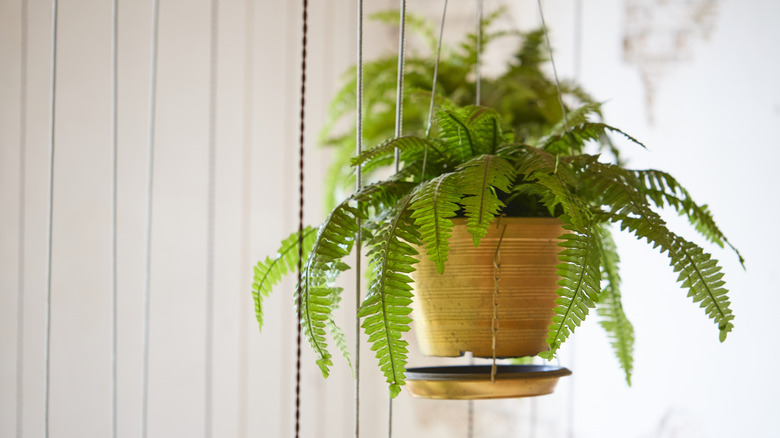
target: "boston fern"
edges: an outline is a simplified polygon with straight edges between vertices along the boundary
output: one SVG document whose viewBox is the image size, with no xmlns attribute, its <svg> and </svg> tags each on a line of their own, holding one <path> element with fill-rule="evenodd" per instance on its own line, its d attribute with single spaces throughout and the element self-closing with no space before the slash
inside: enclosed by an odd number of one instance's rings
<svg viewBox="0 0 780 438">
<path fill-rule="evenodd" d="M 306 228 L 303 237 L 304 264 L 301 283 L 296 290 L 301 299 L 300 316 L 304 334 L 315 352 L 320 369 L 326 377 L 332 364 L 325 333 L 329 330 L 341 352 L 348 357 L 341 333 L 332 316 L 342 290 L 334 285 L 335 278 L 348 268 L 344 260 L 360 235 L 370 263 L 368 289 L 358 314 L 394 397 L 403 385 L 409 344 L 401 337 L 409 328 L 414 287 L 410 275 L 420 257 L 429 257 L 442 273 L 446 268 L 454 217 L 463 217 L 476 247 L 498 215 L 558 217 L 564 226 L 557 268 L 560 279 L 555 314 L 549 325 L 547 341 L 550 349 L 539 354 L 549 360 L 595 307 L 630 383 L 634 331 L 622 308 L 618 259 L 609 224 L 613 224 L 646 241 L 668 257 L 682 287 L 716 325 L 722 342 L 733 328 L 733 317 L 720 266 L 705 250 L 671 231 L 655 209 L 669 206 L 688 218 L 705 239 L 720 245 L 730 244 L 718 228 L 706 207 L 695 203 L 687 192 L 672 176 L 656 170 L 631 170 L 584 152 L 586 147 L 613 132 L 639 144 L 617 128 L 588 120 L 599 115 L 589 106 L 579 111 L 579 122 L 568 130 L 558 126 L 540 137 L 519 140 L 494 109 L 477 106 L 460 107 L 445 102 L 436 112 L 434 129 L 429 137 L 403 136 L 382 142 L 352 159 L 352 165 L 372 169 L 392 164 L 395 149 L 400 150 L 400 168 L 393 176 L 365 187 L 336 206 L 318 229 Z M 259 263 L 255 271 L 254 291 L 258 320 L 262 324 L 262 300 L 273 285 L 298 262 L 298 237 L 296 233 L 283 241 L 277 256 Z"/>
</svg>

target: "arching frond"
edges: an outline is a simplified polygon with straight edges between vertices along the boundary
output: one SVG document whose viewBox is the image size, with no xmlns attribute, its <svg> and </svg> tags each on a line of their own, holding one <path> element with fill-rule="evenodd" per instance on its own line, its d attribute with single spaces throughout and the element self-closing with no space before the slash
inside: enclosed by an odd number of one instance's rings
<svg viewBox="0 0 780 438">
<path fill-rule="evenodd" d="M 577 181 L 574 174 L 567 164 L 559 162 L 557 157 L 539 148 L 531 147 L 525 147 L 527 152 L 521 160 L 518 172 L 523 175 L 526 181 L 535 182 L 549 190 L 542 197 L 542 201 L 552 214 L 555 207 L 560 204 L 574 227 L 583 230 L 590 221 L 590 214 L 589 207 L 583 202 L 581 198 L 573 193 L 572 189 L 576 189 Z"/>
<path fill-rule="evenodd" d="M 627 382 L 630 386 L 633 367 L 634 331 L 633 326 L 626 316 L 622 306 L 620 286 L 621 282 L 618 266 L 620 259 L 610 231 L 603 227 L 600 232 L 601 275 L 604 286 L 601 295 L 600 300 L 597 304 L 597 314 L 601 317 L 600 324 L 610 339 L 611 345 L 620 364 L 624 371 Z"/>
<path fill-rule="evenodd" d="M 409 243 L 419 244 L 419 234 L 411 222 L 409 207 L 412 196 L 411 194 L 403 198 L 379 226 L 368 243 L 371 275 L 368 291 L 358 313 L 359 317 L 364 318 L 362 325 L 389 385 L 391 397 L 396 397 L 405 381 L 405 369 L 408 352 L 408 343 L 402 339 L 402 333 L 409 330 L 412 296 L 411 278 L 407 275 L 414 270 L 413 266 L 417 261 L 414 257 L 417 253 Z"/>
<path fill-rule="evenodd" d="M 599 236 L 595 227 L 586 227 L 578 231 L 570 224 L 563 227 L 570 231 L 562 236 L 563 242 L 558 244 L 565 248 L 558 257 L 561 262 L 557 267 L 557 274 L 562 277 L 558 283 L 560 287 L 557 291 L 559 297 L 556 301 L 555 315 L 549 328 L 547 342 L 550 347 L 549 351 L 541 352 L 539 356 L 548 359 L 552 359 L 560 346 L 583 321 L 599 299 L 600 289 L 600 255 L 598 242 Z M 564 216 L 564 220 L 569 219 Z"/>
<path fill-rule="evenodd" d="M 706 313 L 717 325 L 721 342 L 725 340 L 728 334 L 733 328 L 733 316 L 724 283 L 721 279 L 723 274 L 716 261 L 695 244 L 684 239 L 669 230 L 661 217 L 651 209 L 644 196 L 636 188 L 639 184 L 632 173 L 617 166 L 601 163 L 594 159 L 588 159 L 589 174 L 589 184 L 594 193 L 598 193 L 603 204 L 609 206 L 611 210 L 606 214 L 609 220 L 620 224 L 621 229 L 627 229 L 641 239 L 645 239 L 655 247 L 659 247 L 662 253 L 666 253 L 675 272 L 680 272 L 678 279 L 682 286 L 689 289 L 689 297 L 704 308 Z"/>
<path fill-rule="evenodd" d="M 581 153 L 584 145 L 589 141 L 597 141 L 608 132 L 613 132 L 621 135 L 637 145 L 646 148 L 643 144 L 628 134 L 619 129 L 603 123 L 586 122 L 572 127 L 569 132 L 562 132 L 543 139 L 539 143 L 542 148 L 553 154 L 561 154 L 568 155 L 576 153 Z"/>
<path fill-rule="evenodd" d="M 460 201 L 465 210 L 467 230 L 472 234 L 474 245 L 478 246 L 482 238 L 486 236 L 491 222 L 505 205 L 497 196 L 496 189 L 506 193 L 510 193 L 515 171 L 510 162 L 501 157 L 493 155 L 483 155 L 471 160 L 459 167 L 458 176 L 458 187 L 463 196 Z"/>
<path fill-rule="evenodd" d="M 686 216 L 689 221 L 702 236 L 721 247 L 727 244 L 739 258 L 740 263 L 744 268 L 744 259 L 738 250 L 729 241 L 716 224 L 707 206 L 697 204 L 683 186 L 678 183 L 676 179 L 666 172 L 655 170 L 641 170 L 633 172 L 640 184 L 637 189 L 651 200 L 658 207 L 670 206 L 676 210 L 678 214 Z"/>
<path fill-rule="evenodd" d="M 421 239 L 428 255 L 435 264 L 438 272 L 443 274 L 449 248 L 449 240 L 453 223 L 450 218 L 455 217 L 460 207 L 458 203 L 461 197 L 454 173 L 447 173 L 425 183 L 416 193 L 412 201 L 411 209 L 413 210 L 412 217 L 421 234 Z"/>
<path fill-rule="evenodd" d="M 269 294 L 274 286 L 280 282 L 283 276 L 297 269 L 298 261 L 299 234 L 297 231 L 285 239 L 284 239 L 274 258 L 266 257 L 264 261 L 259 261 L 254 268 L 252 291 L 255 307 L 256 318 L 261 331 L 263 324 L 263 313 L 262 302 Z M 303 229 L 303 259 L 308 258 L 316 236 L 317 229 L 309 226 Z"/>
</svg>

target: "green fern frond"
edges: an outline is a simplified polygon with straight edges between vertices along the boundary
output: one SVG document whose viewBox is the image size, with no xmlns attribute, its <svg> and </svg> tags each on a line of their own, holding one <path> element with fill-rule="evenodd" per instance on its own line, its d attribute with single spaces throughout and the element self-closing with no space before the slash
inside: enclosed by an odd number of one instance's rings
<svg viewBox="0 0 780 438">
<path fill-rule="evenodd" d="M 264 298 L 268 296 L 274 286 L 280 282 L 283 276 L 297 269 L 298 261 L 299 233 L 297 231 L 283 241 L 274 259 L 268 257 L 263 261 L 259 261 L 254 268 L 252 291 L 255 307 L 256 318 L 261 331 L 263 324 L 263 312 L 262 303 Z M 303 231 L 303 259 L 308 258 L 315 240 L 317 228 L 308 226 Z"/>
<path fill-rule="evenodd" d="M 496 189 L 506 193 L 510 193 L 515 170 L 509 161 L 501 157 L 493 155 L 483 155 L 466 162 L 458 168 L 458 187 L 463 196 L 460 201 L 464 208 L 466 217 L 466 228 L 472 235 L 474 245 L 478 247 L 481 239 L 486 236 L 491 222 L 505 205 L 497 196 Z"/>
<path fill-rule="evenodd" d="M 597 314 L 601 317 L 600 324 L 607 333 L 616 356 L 625 373 L 626 381 L 630 386 L 633 367 L 634 333 L 633 326 L 626 316 L 622 306 L 620 286 L 621 282 L 618 266 L 620 259 L 610 231 L 603 227 L 601 231 L 600 248 L 602 273 L 601 277 L 605 285 L 601 294 L 600 300 L 597 304 Z"/>
<path fill-rule="evenodd" d="M 425 183 L 416 193 L 412 200 L 411 209 L 413 210 L 412 217 L 421 234 L 421 239 L 431 260 L 435 263 L 438 272 L 443 274 L 449 248 L 449 239 L 453 225 L 450 218 L 455 217 L 460 207 L 458 203 L 461 197 L 456 180 L 453 173 L 447 173 Z"/>
<path fill-rule="evenodd" d="M 719 331 L 719 338 L 722 343 L 733 328 L 733 316 L 722 277 L 723 273 L 715 260 L 696 245 L 678 236 L 669 230 L 661 217 L 651 209 L 644 195 L 637 189 L 640 185 L 632 173 L 616 166 L 599 162 L 591 157 L 588 161 L 590 179 L 589 184 L 594 192 L 600 194 L 601 202 L 611 207 L 611 211 L 607 213 L 609 220 L 620 223 L 621 229 L 627 229 L 639 239 L 645 239 L 655 247 L 660 247 L 661 253 L 666 253 L 675 272 L 681 272 L 678 280 L 684 287 L 689 289 L 689 297 L 693 298 L 694 303 L 700 303 L 706 314 L 717 324 Z"/>
<path fill-rule="evenodd" d="M 302 282 L 296 290 L 295 305 L 300 304 L 299 313 L 304 336 L 310 344 L 317 358 L 316 362 L 325 377 L 329 374 L 329 367 L 332 363 L 325 336 L 326 321 L 332 320 L 332 313 L 341 289 L 333 286 L 333 279 L 341 272 L 350 268 L 340 260 L 350 253 L 358 230 L 356 218 L 367 219 L 364 208 L 358 209 L 350 205 L 350 198 L 336 207 L 320 228 L 303 273 Z"/>
<path fill-rule="evenodd" d="M 724 243 L 730 247 L 737 256 L 744 269 L 744 259 L 739 251 L 729 241 L 716 224 L 707 206 L 697 204 L 683 186 L 678 183 L 676 179 L 666 172 L 651 169 L 647 170 L 633 171 L 641 185 L 637 189 L 647 196 L 658 207 L 670 206 L 679 214 L 687 217 L 689 221 L 700 234 L 711 242 L 723 247 Z"/>
<path fill-rule="evenodd" d="M 583 229 L 590 220 L 590 211 L 588 207 L 580 198 L 573 193 L 572 189 L 576 189 L 577 181 L 573 172 L 567 163 L 559 162 L 556 156 L 539 148 L 531 147 L 525 147 L 527 152 L 521 160 L 518 172 L 524 176 L 526 182 L 535 182 L 549 190 L 542 198 L 542 202 L 549 210 L 552 215 L 556 205 L 561 205 L 565 214 L 569 217 L 573 226 L 579 229 Z"/>
<path fill-rule="evenodd" d="M 408 352 L 408 343 L 402 339 L 402 333 L 409 330 L 412 296 L 411 278 L 407 275 L 414 270 L 413 266 L 417 261 L 414 256 L 418 253 L 408 242 L 419 244 L 419 234 L 411 222 L 409 211 L 412 195 L 403 198 L 392 212 L 388 220 L 384 220 L 368 242 L 371 276 L 367 294 L 357 315 L 364 319 L 362 325 L 388 383 L 391 396 L 396 397 L 405 381 L 405 369 Z"/>
<path fill-rule="evenodd" d="M 362 152 L 359 156 L 352 158 L 351 165 L 355 166 L 376 160 L 379 157 L 392 156 L 397 148 L 401 152 L 412 150 L 424 151 L 427 146 L 431 154 L 441 154 L 436 144 L 432 141 L 413 136 L 404 136 L 387 140 L 376 146 Z"/>
<path fill-rule="evenodd" d="M 461 163 L 479 155 L 495 153 L 498 146 L 502 141 L 502 134 L 500 126 L 500 119 L 495 110 L 479 106 L 468 106 L 460 108 L 439 108 L 436 113 L 436 122 L 439 129 L 439 135 L 453 152 L 455 163 Z"/>
<path fill-rule="evenodd" d="M 580 230 L 575 229 L 571 224 L 563 227 L 571 232 L 562 236 L 563 242 L 558 244 L 565 248 L 558 256 L 561 263 L 557 265 L 557 274 L 562 277 L 558 283 L 561 287 L 556 291 L 559 296 L 556 302 L 555 314 L 549 327 L 547 340 L 550 350 L 542 352 L 538 356 L 551 360 L 561 345 L 583 321 L 599 299 L 600 289 L 600 269 L 599 235 L 595 227 L 586 227 Z M 564 221 L 569 218 L 563 217 Z"/>
<path fill-rule="evenodd" d="M 354 375 L 349 351 L 345 335 L 342 329 L 336 324 L 334 319 L 330 318 L 325 324 L 330 332 L 333 339 L 334 343 L 347 363 L 351 371 Z M 331 298 L 333 302 L 331 306 L 333 311 L 338 310 L 341 299 L 342 288 L 334 288 L 335 293 Z"/>
<path fill-rule="evenodd" d="M 584 144 L 590 141 L 597 141 L 609 132 L 618 133 L 632 142 L 646 149 L 643 144 L 633 137 L 619 129 L 603 123 L 586 122 L 572 127 L 570 131 L 566 132 L 562 132 L 540 140 L 539 145 L 547 151 L 553 154 L 561 154 L 568 155 L 576 153 L 582 153 Z"/>
</svg>

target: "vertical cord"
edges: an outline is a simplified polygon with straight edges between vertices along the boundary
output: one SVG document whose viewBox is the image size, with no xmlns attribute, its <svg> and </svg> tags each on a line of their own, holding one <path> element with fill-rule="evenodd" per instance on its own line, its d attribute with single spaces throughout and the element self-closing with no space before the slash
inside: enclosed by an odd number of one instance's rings
<svg viewBox="0 0 780 438">
<path fill-rule="evenodd" d="M 358 157 L 362 152 L 363 130 L 362 122 L 363 114 L 363 60 L 362 56 L 363 42 L 363 0 L 357 0 L 357 74 L 356 107 L 356 151 Z M 359 438 L 360 434 L 360 318 L 355 316 L 355 375 L 354 396 L 355 400 L 354 423 L 354 438 Z M 355 241 L 356 260 L 355 265 L 356 278 L 355 293 L 355 305 L 356 315 L 359 311 L 361 303 L 361 279 L 362 275 L 361 232 L 362 222 L 359 217 L 357 221 L 358 229 Z M 362 165 L 358 164 L 356 171 L 356 191 L 360 191 L 362 187 Z"/>
<path fill-rule="evenodd" d="M 442 13 L 436 58 L 434 68 L 434 72 L 432 81 L 431 102 L 430 100 L 429 112 L 426 127 L 426 138 L 428 138 L 432 124 L 433 109 L 435 101 L 436 89 L 442 44 L 444 27 L 448 2 L 448 0 L 445 0 Z"/>
<path fill-rule="evenodd" d="M 141 423 L 141 437 L 146 438 L 148 426 L 148 382 L 149 358 L 150 299 L 151 255 L 152 230 L 153 182 L 155 131 L 156 99 L 158 48 L 159 14 L 159 0 L 152 0 L 152 25 L 151 48 L 150 77 L 149 121 L 148 144 L 146 221 L 145 256 L 143 302 L 142 343 L 142 390 Z"/>
<path fill-rule="evenodd" d="M 400 5 L 399 42 L 397 70 L 396 110 L 395 129 L 395 138 L 401 137 L 403 130 L 403 93 L 404 59 L 405 28 L 406 12 L 406 0 L 400 0 Z M 393 403 L 392 396 L 388 393 L 388 438 L 392 438 L 393 408 Z M 397 147 L 395 150 L 394 163 L 396 174 L 400 168 L 400 151 Z"/>
<path fill-rule="evenodd" d="M 16 438 L 22 438 L 23 434 L 24 374 L 24 320 L 25 264 L 26 204 L 26 142 L 27 120 L 28 32 L 28 0 L 22 0 L 21 7 L 21 48 L 20 71 L 20 110 L 19 167 L 18 258 L 17 322 L 16 383 Z"/>
<path fill-rule="evenodd" d="M 254 21 L 255 15 L 254 0 L 245 0 L 245 7 L 244 77 L 243 108 L 242 171 L 241 253 L 242 279 L 250 278 L 250 245 L 251 239 L 252 157 L 254 102 Z M 249 371 L 248 367 L 249 353 L 248 337 L 249 319 L 243 304 L 239 309 L 239 337 L 238 404 L 238 438 L 246 438 L 248 425 L 248 379 Z M 241 287 L 240 291 L 241 303 L 248 296 Z"/>
<path fill-rule="evenodd" d="M 476 87 L 475 94 L 475 105 L 479 106 L 481 103 L 481 68 L 482 32 L 483 6 L 482 0 L 477 0 L 477 25 L 476 36 L 475 83 Z M 474 401 L 469 399 L 467 403 L 468 409 L 468 438 L 473 438 L 474 434 Z M 491 380 L 494 381 L 495 371 L 495 332 L 494 330 L 493 345 L 493 366 L 491 369 Z M 470 357 L 470 365 L 474 365 L 473 353 Z M 494 307 L 495 305 L 495 296 L 494 298 Z M 495 323 L 495 315 L 494 317 L 494 325 Z"/>
<path fill-rule="evenodd" d="M 397 75 L 396 106 L 395 131 L 395 138 L 401 137 L 403 130 L 403 96 L 404 64 L 405 30 L 406 8 L 406 0 L 400 0 L 400 5 L 399 46 L 398 52 Z M 395 150 L 395 172 L 399 172 L 400 160 L 400 151 L 397 147 Z"/>
<path fill-rule="evenodd" d="M 563 100 L 562 93 L 556 67 L 554 60 L 552 48 L 549 37 L 549 35 L 542 8 L 541 0 L 537 0 L 538 7 L 543 30 L 550 58 L 551 65 L 553 70 L 554 78 L 556 84 L 558 99 L 561 109 L 563 119 L 567 133 L 571 135 L 567 112 Z"/>
<path fill-rule="evenodd" d="M 117 208 L 118 164 L 118 0 L 112 0 L 112 22 L 111 57 L 112 66 L 111 75 L 111 134 L 112 140 L 111 157 L 112 174 L 111 191 L 111 360 L 111 438 L 116 438 L 117 434 L 117 371 L 118 327 L 117 316 L 118 310 L 117 303 L 118 299 L 117 286 Z"/>
<path fill-rule="evenodd" d="M 216 195 L 216 143 L 218 58 L 218 20 L 218 0 L 211 0 L 211 7 L 209 94 L 209 133 L 208 156 L 207 234 L 206 293 L 206 307 L 205 311 L 206 321 L 205 333 L 204 400 L 204 438 L 211 438 L 212 434 L 213 402 L 213 347 L 214 325 L 214 298 L 215 276 L 214 271 L 215 231 L 216 213 L 215 209 Z"/>
<path fill-rule="evenodd" d="M 476 81 L 476 98 L 475 103 L 478 107 L 481 103 L 481 77 L 480 62 L 482 46 L 481 42 L 482 36 L 483 5 L 482 0 L 477 0 L 477 23 L 476 46 L 476 60 L 475 65 Z"/>
<path fill-rule="evenodd" d="M 575 80 L 579 79 L 581 68 L 582 20 L 582 0 L 574 0 L 574 33 L 573 74 Z M 567 407 L 567 414 L 568 424 L 567 437 L 574 438 L 574 401 L 575 375 L 568 380 L 569 392 Z M 570 353 L 568 361 L 570 366 L 574 368 L 576 357 L 576 341 L 574 341 L 568 350 Z"/>
<path fill-rule="evenodd" d="M 308 19 L 308 0 L 303 0 L 302 35 L 301 83 L 300 97 L 299 155 L 299 202 L 298 241 L 297 286 L 302 283 L 303 236 L 304 196 L 304 148 L 305 114 L 306 67 Z M 300 405 L 301 399 L 300 395 L 301 383 L 301 342 L 302 334 L 301 319 L 302 297 L 298 292 L 297 313 L 296 365 L 296 390 L 295 413 L 295 438 L 300 437 Z"/>
<path fill-rule="evenodd" d="M 443 36 L 444 27 L 448 2 L 448 0 L 445 0 L 444 3 L 440 28 L 437 51 L 432 82 L 431 98 L 428 117 L 426 127 L 426 140 L 429 136 L 432 123 L 433 110 L 435 101 L 437 80 L 438 74 Z M 428 150 L 429 148 L 427 142 L 425 146 L 420 182 L 422 182 L 425 178 L 425 173 L 427 165 Z"/>
<path fill-rule="evenodd" d="M 57 60 L 57 38 L 58 16 L 58 0 L 52 0 L 51 18 L 52 22 L 51 47 L 50 97 L 49 117 L 50 115 L 49 133 L 48 193 L 47 206 L 47 236 L 46 241 L 47 249 L 46 264 L 47 270 L 45 288 L 46 292 L 44 340 L 45 347 L 44 352 L 44 438 L 48 438 L 49 434 L 50 400 L 50 340 L 51 336 L 52 270 L 53 212 L 53 201 L 55 146 L 56 86 Z"/>
</svg>

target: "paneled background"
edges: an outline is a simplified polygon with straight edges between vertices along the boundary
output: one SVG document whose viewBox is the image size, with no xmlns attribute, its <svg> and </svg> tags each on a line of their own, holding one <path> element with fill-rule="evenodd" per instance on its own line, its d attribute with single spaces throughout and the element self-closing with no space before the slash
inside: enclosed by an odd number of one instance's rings
<svg viewBox="0 0 780 438">
<path fill-rule="evenodd" d="M 648 151 L 628 147 L 632 167 L 668 169 L 713 211 L 723 230 L 748 259 L 745 272 L 731 253 L 713 249 L 727 271 L 737 326 L 725 344 L 719 344 L 715 327 L 676 285 L 664 257 L 621 234 L 625 306 L 637 332 L 635 384 L 627 388 L 594 316 L 562 351 L 562 363 L 575 371 L 552 397 L 476 403 L 476 437 L 702 437 L 769 436 L 780 427 L 777 411 L 780 380 L 772 370 L 779 357 L 774 322 L 780 303 L 775 251 L 780 241 L 771 227 L 779 213 L 774 179 L 780 118 L 780 84 L 777 80 L 780 3 L 767 1 L 722 1 L 598 0 L 584 2 L 579 16 L 573 0 L 544 1 L 560 75 L 579 78 L 587 90 L 603 102 L 607 120 L 646 142 Z M 292 436 L 294 393 L 294 321 L 289 280 L 268 300 L 263 335 L 257 332 L 249 290 L 252 263 L 270 253 L 296 227 L 298 90 L 300 29 L 299 2 L 224 0 L 219 3 L 218 65 L 213 436 L 225 437 Z M 59 20 L 53 241 L 51 369 L 51 437 L 106 437 L 110 429 L 110 1 L 61 0 Z M 203 436 L 209 85 L 210 1 L 161 0 L 152 236 L 149 397 L 149 437 L 194 437 Z M 0 437 L 16 436 L 17 363 L 23 363 L 23 437 L 43 436 L 43 344 L 50 37 L 50 1 L 29 0 L 25 166 L 20 168 L 21 1 L 0 1 Z M 141 405 L 141 327 L 149 92 L 151 1 L 119 1 L 118 336 L 118 436 L 139 436 Z M 355 61 L 355 2 L 325 0 L 311 2 L 307 143 L 306 216 L 310 224 L 321 220 L 320 182 L 330 154 L 316 145 L 317 133 L 342 72 Z M 302 437 L 346 437 L 352 432 L 352 383 L 349 369 L 337 358 L 332 377 L 324 381 L 304 346 Z M 466 436 L 466 403 L 413 400 L 404 393 L 395 402 L 394 433 L 400 437 Z M 363 437 L 385 436 L 387 395 L 372 356 L 364 347 L 361 404 Z M 484 7 L 510 6 L 502 25 L 527 30 L 539 25 L 535 1 L 486 1 Z M 475 25 L 474 1 L 452 0 L 445 35 L 452 40 Z M 366 23 L 366 55 L 394 49 L 397 36 L 392 28 Z M 21 266 L 24 274 L 24 356 L 17 362 L 17 291 Z M 442 1 L 409 1 L 408 10 L 438 20 Z M 499 46 L 487 55 L 488 71 L 499 69 L 511 47 Z M 24 259 L 20 260 L 20 182 L 23 175 Z M 352 345 L 354 322 L 346 310 L 338 316 Z M 369 12 L 394 6 L 396 1 L 366 2 Z M 670 216 L 673 227 L 690 235 L 687 225 Z M 436 363 L 414 354 L 410 364 Z M 355 308 L 348 288 L 343 309 Z M 583 38 L 575 45 L 578 25 Z"/>
</svg>

